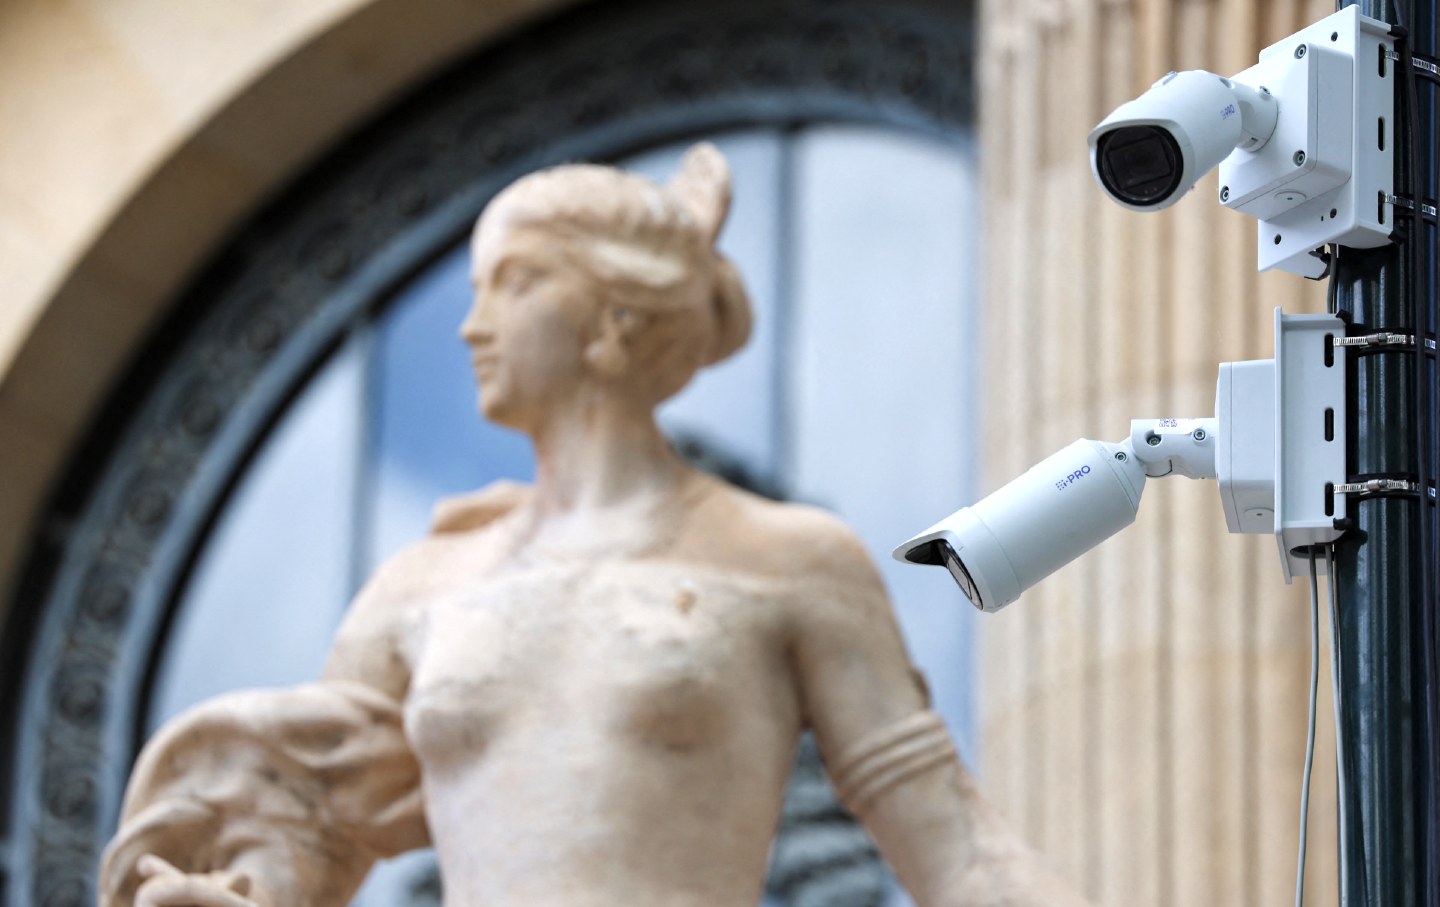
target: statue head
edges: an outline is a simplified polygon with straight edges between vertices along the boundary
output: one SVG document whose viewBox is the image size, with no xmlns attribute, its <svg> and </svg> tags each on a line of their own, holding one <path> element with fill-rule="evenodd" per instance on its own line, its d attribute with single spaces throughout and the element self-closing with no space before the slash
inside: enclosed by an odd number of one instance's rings
<svg viewBox="0 0 1440 907">
<path fill-rule="evenodd" d="M 675 178 L 664 186 L 609 166 L 566 165 L 530 174 L 505 189 L 485 208 L 471 240 L 476 303 L 462 328 L 462 335 L 473 347 L 484 412 L 497 421 L 514 423 L 510 411 L 519 405 L 543 406 L 546 386 L 556 393 L 587 380 L 651 407 L 680 390 L 701 367 L 725 359 L 747 339 L 751 320 L 748 298 L 735 268 L 714 246 L 730 204 L 730 175 L 724 157 L 709 143 L 689 149 Z"/>
</svg>

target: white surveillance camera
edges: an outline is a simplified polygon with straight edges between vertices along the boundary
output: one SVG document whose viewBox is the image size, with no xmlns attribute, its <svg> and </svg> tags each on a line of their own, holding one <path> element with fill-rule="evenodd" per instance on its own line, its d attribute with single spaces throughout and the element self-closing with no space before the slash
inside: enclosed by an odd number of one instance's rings
<svg viewBox="0 0 1440 907">
<path fill-rule="evenodd" d="M 1374 249 L 1395 242 L 1394 159 L 1395 150 L 1396 34 L 1388 23 L 1362 15 L 1353 4 L 1264 49 L 1257 64 L 1227 79 L 1206 71 L 1170 72 L 1141 96 L 1120 106 L 1089 134 L 1092 170 L 1107 195 L 1129 210 L 1156 211 L 1176 203 L 1210 168 L 1219 166 L 1219 203 L 1257 219 L 1257 265 L 1261 271 L 1278 268 L 1316 280 L 1328 274 L 1327 245 Z"/>
<path fill-rule="evenodd" d="M 1117 445 L 1081 439 L 1030 468 L 1027 472 L 971 507 L 963 509 L 895 549 L 894 558 L 903 562 L 946 566 L 967 597 L 980 611 L 995 612 L 1017 599 L 1022 592 L 1134 521 L 1146 478 L 1144 469 L 1128 441 Z"/>
<path fill-rule="evenodd" d="M 1273 133 L 1278 115 L 1277 102 L 1268 92 L 1204 71 L 1170 72 L 1139 97 L 1120 106 L 1089 133 L 1092 170 L 1106 193 L 1121 205 L 1132 210 L 1151 211 L 1169 207 L 1193 187 L 1197 180 L 1238 148 L 1252 151 L 1264 145 Z"/>
<path fill-rule="evenodd" d="M 893 556 L 903 562 L 946 567 L 971 603 L 986 613 L 1001 610 L 1032 586 L 1135 521 L 1146 479 L 1173 476 L 1217 480 L 1230 532 L 1274 534 L 1286 583 L 1305 569 L 1308 551 L 1335 541 L 1345 532 L 1346 494 L 1372 490 L 1369 485 L 1345 483 L 1346 398 L 1344 349 L 1336 341 L 1344 336 L 1346 324 L 1334 315 L 1287 316 L 1275 311 L 1275 359 L 1222 365 L 1217 383 L 1215 418 L 1132 419 L 1130 437 L 1116 445 L 1079 439 L 977 503 L 955 513 L 894 549 Z"/>
</svg>

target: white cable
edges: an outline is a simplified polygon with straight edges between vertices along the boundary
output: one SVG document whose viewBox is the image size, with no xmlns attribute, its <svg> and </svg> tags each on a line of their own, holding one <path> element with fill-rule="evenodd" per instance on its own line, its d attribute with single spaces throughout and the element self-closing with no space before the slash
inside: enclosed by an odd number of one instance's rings
<svg viewBox="0 0 1440 907">
<path fill-rule="evenodd" d="M 1295 907 L 1303 907 L 1304 875 L 1308 834 L 1308 814 L 1310 783 L 1313 765 L 1318 684 L 1318 655 L 1319 645 L 1318 622 L 1318 578 L 1315 552 L 1312 548 L 1309 555 L 1311 586 L 1311 669 L 1306 752 L 1302 784 L 1300 812 L 1299 849 L 1297 864 Z"/>
<path fill-rule="evenodd" d="M 1348 902 L 1349 889 L 1346 838 L 1346 817 L 1347 803 L 1345 765 L 1342 746 L 1343 742 L 1341 712 L 1342 704 L 1339 653 L 1339 620 L 1334 568 L 1334 548 L 1326 545 L 1327 579 L 1331 629 L 1331 672 L 1336 752 L 1337 814 L 1337 839 L 1340 905 L 1344 907 Z"/>
</svg>

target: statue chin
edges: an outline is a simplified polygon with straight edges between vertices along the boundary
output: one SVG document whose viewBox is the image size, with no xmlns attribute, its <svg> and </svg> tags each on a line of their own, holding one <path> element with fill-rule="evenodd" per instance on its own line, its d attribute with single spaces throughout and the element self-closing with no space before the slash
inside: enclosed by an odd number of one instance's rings
<svg viewBox="0 0 1440 907">
<path fill-rule="evenodd" d="M 526 422 L 521 418 L 517 408 L 513 403 L 497 393 L 481 390 L 477 395 L 477 407 L 480 413 L 486 420 L 498 425 L 519 431 L 524 431 Z"/>
</svg>

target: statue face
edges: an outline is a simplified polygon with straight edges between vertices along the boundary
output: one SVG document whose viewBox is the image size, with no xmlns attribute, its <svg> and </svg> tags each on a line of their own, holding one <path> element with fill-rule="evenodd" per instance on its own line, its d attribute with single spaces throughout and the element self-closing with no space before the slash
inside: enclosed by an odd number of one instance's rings
<svg viewBox="0 0 1440 907">
<path fill-rule="evenodd" d="M 460 330 L 471 350 L 473 367 L 479 386 L 480 409 L 488 419 L 524 431 L 533 431 L 546 415 L 561 411 L 588 378 L 582 353 L 594 330 L 598 309 L 591 279 L 556 252 L 557 238 L 538 227 L 515 227 L 481 222 L 472 242 L 472 280 L 474 303 Z"/>
</svg>

